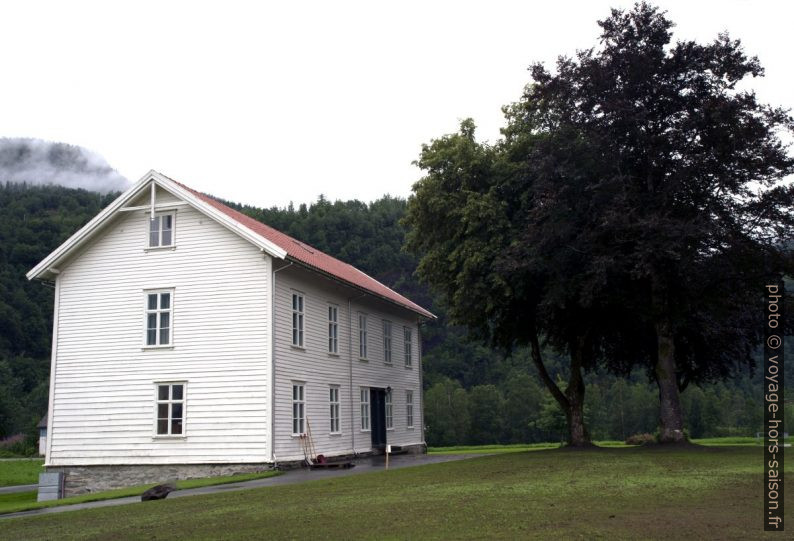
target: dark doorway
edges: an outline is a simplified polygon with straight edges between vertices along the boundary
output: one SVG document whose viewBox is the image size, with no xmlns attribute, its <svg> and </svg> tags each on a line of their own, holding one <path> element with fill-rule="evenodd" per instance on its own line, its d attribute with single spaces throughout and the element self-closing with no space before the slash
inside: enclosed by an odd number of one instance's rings
<svg viewBox="0 0 794 541">
<path fill-rule="evenodd" d="M 386 442 L 386 434 L 385 389 L 379 388 L 370 388 L 371 420 L 371 432 L 372 448 L 376 450 L 385 450 Z"/>
</svg>

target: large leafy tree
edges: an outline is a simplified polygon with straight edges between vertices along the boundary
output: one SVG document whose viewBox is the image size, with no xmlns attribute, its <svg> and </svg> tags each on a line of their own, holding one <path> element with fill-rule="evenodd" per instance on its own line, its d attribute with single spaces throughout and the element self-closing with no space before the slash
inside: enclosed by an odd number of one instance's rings
<svg viewBox="0 0 794 541">
<path fill-rule="evenodd" d="M 721 34 L 713 43 L 672 42 L 672 22 L 655 8 L 644 3 L 627 12 L 615 10 L 602 22 L 600 46 L 558 60 L 554 73 L 539 64 L 531 67 L 532 80 L 520 101 L 505 109 L 508 121 L 502 140 L 492 147 L 475 142 L 472 123 L 464 123 L 459 134 L 442 138 L 425 147 L 418 163 L 427 173 L 417 185 L 408 210 L 409 246 L 423 254 L 419 274 L 445 292 L 452 318 L 500 344 L 533 343 L 540 337 L 571 356 L 571 378 L 564 393 L 540 374 L 568 416 L 572 442 L 586 440 L 575 433 L 577 404 L 584 394 L 578 373 L 600 362 L 626 372 L 634 363 L 646 361 L 659 389 L 662 442 L 684 439 L 680 392 L 689 381 L 703 381 L 730 375 L 740 363 L 750 363 L 761 326 L 752 314 L 761 314 L 757 300 L 766 279 L 784 273 L 789 265 L 783 248 L 792 236 L 794 192 L 783 180 L 794 171 L 794 164 L 779 136 L 794 125 L 787 111 L 760 104 L 751 91 L 741 89 L 744 80 L 764 73 L 757 59 L 746 57 L 739 42 Z"/>
<path fill-rule="evenodd" d="M 653 373 L 660 391 L 661 441 L 678 441 L 684 438 L 679 389 L 688 381 L 728 374 L 736 361 L 751 361 L 751 349 L 762 326 L 746 314 L 760 314 L 756 300 L 766 280 L 787 270 L 783 246 L 792 237 L 794 190 L 783 180 L 794 171 L 794 162 L 780 139 L 781 132 L 791 130 L 794 124 L 787 111 L 759 103 L 753 92 L 741 89 L 743 80 L 764 74 L 758 59 L 745 56 L 740 43 L 723 34 L 706 46 L 692 41 L 672 43 L 672 22 L 655 8 L 643 2 L 627 13 L 616 10 L 602 22 L 601 47 L 580 52 L 576 59 L 559 59 L 555 74 L 538 65 L 532 66 L 533 83 L 512 110 L 511 131 L 549 134 L 553 137 L 579 141 L 590 161 L 588 170 L 580 167 L 581 161 L 553 161 L 564 172 L 553 177 L 539 175 L 538 191 L 551 202 L 536 219 L 541 220 L 569 189 L 577 186 L 597 210 L 586 224 L 589 238 L 596 237 L 582 270 L 615 277 L 631 291 L 636 330 L 654 334 Z"/>
</svg>

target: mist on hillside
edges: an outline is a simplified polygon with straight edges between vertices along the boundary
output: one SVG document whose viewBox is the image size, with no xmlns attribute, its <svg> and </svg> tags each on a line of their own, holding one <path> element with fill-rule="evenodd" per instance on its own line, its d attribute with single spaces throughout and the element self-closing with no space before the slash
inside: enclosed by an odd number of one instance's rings
<svg viewBox="0 0 794 541">
<path fill-rule="evenodd" d="M 0 183 L 10 182 L 43 185 L 54 184 L 71 188 L 80 188 L 103 193 L 125 190 L 129 185 L 129 181 L 110 166 L 102 156 L 85 148 L 64 143 L 47 141 L 30 138 L 0 138 Z"/>
</svg>

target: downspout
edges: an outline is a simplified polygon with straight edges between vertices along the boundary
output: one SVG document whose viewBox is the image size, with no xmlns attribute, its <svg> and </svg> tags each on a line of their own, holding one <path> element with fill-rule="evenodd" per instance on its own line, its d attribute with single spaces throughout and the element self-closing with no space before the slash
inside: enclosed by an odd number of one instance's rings
<svg viewBox="0 0 794 541">
<path fill-rule="evenodd" d="M 276 292 L 276 273 L 293 265 L 293 261 L 289 261 L 289 264 L 277 269 L 272 270 L 271 312 L 270 316 L 271 322 L 271 386 L 270 390 L 271 394 L 271 400 L 270 419 L 271 423 L 270 438 L 270 456 L 273 463 L 276 464 L 275 447 L 275 434 L 276 374 L 275 346 L 276 332 L 275 304 Z M 273 258 L 271 258 L 271 265 L 273 265 Z"/>
<path fill-rule="evenodd" d="M 356 428 L 354 422 L 354 410 L 353 387 L 353 366 L 352 343 L 352 300 L 364 297 L 367 294 L 362 294 L 356 297 L 348 297 L 348 346 L 349 368 L 349 391 L 350 411 L 351 433 L 351 449 L 354 456 L 356 456 L 355 437 Z"/>
<path fill-rule="evenodd" d="M 425 436 L 424 405 L 423 369 L 421 327 L 422 320 L 418 318 L 417 323 L 418 358 L 419 381 L 420 385 L 419 390 L 419 411 L 420 419 L 421 441 L 425 448 L 426 453 L 427 447 Z"/>
</svg>

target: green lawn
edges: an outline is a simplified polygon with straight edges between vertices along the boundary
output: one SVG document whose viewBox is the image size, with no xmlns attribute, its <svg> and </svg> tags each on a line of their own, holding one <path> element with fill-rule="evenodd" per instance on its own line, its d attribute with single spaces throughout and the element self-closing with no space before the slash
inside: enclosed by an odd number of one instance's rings
<svg viewBox="0 0 794 541">
<path fill-rule="evenodd" d="M 762 449 L 753 447 L 724 447 L 662 448 L 655 446 L 646 448 L 557 449 L 499 454 L 446 463 L 265 488 L 2 521 L 2 534 L 10 539 L 279 539 L 485 539 L 631 539 L 640 538 L 665 539 L 698 538 L 743 539 L 764 537 L 761 528 Z M 789 497 L 788 516 L 794 507 Z"/>
<path fill-rule="evenodd" d="M 753 437 L 721 437 L 719 438 L 705 438 L 692 440 L 693 442 L 701 445 L 716 446 L 726 445 L 733 446 L 741 445 L 754 446 L 763 446 L 763 440 Z M 787 443 L 792 440 L 786 439 Z"/>
<path fill-rule="evenodd" d="M 428 453 L 435 455 L 470 454 L 492 454 L 554 449 L 561 447 L 560 443 L 535 443 L 531 444 L 505 444 L 457 446 L 439 447 L 428 447 Z M 709 446 L 761 446 L 763 441 L 753 437 L 720 437 L 716 438 L 705 438 L 691 440 L 695 444 Z M 621 441 L 613 440 L 602 440 L 593 442 L 600 447 L 620 448 L 637 447 L 628 445 Z"/>
<path fill-rule="evenodd" d="M 5 486 L 32 484 L 38 483 L 38 476 L 43 470 L 42 466 L 43 460 L 38 459 L 26 460 L 0 460 L 0 487 Z"/>
<path fill-rule="evenodd" d="M 155 484 L 149 484 L 108 491 L 86 494 L 58 500 L 42 502 L 37 502 L 37 491 L 8 494 L 0 494 L 0 514 L 50 507 L 134 496 L 140 495 Z M 177 481 L 176 485 L 178 489 L 183 489 L 232 483 L 275 476 L 281 474 L 278 470 L 258 473 L 244 474 Z"/>
<path fill-rule="evenodd" d="M 437 455 L 472 454 L 492 454 L 511 453 L 538 450 L 546 450 L 559 448 L 561 444 L 553 443 L 538 443 L 534 444 L 520 444 L 498 445 L 482 445 L 438 447 L 428 447 L 428 454 Z"/>
<path fill-rule="evenodd" d="M 490 454 L 509 453 L 530 451 L 556 449 L 561 447 L 561 443 L 548 443 L 516 444 L 507 444 L 450 446 L 446 447 L 428 447 L 428 454 L 437 455 L 476 454 Z M 623 442 L 610 440 L 608 441 L 600 441 L 594 442 L 601 447 L 630 447 Z"/>
</svg>

